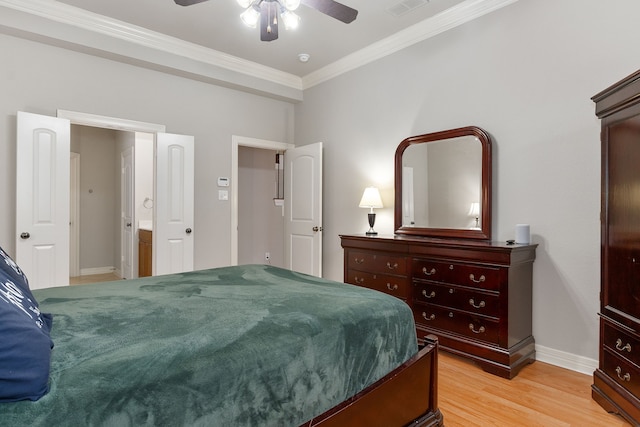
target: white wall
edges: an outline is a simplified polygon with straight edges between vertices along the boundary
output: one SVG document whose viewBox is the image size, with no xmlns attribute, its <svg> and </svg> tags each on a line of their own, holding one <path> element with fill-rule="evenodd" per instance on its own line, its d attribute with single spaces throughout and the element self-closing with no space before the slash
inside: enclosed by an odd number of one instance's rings
<svg viewBox="0 0 640 427">
<path fill-rule="evenodd" d="M 338 235 L 367 231 L 366 216 L 357 206 L 364 186 L 378 185 L 386 208 L 379 210 L 375 229 L 382 234 L 393 233 L 393 158 L 396 145 L 408 136 L 470 125 L 481 126 L 491 134 L 494 142 L 493 237 L 500 242 L 514 237 L 515 223 L 531 223 L 532 240 L 539 245 L 534 267 L 533 326 L 537 346 L 595 361 L 598 339 L 600 153 L 599 126 L 590 97 L 640 67 L 636 53 L 640 36 L 640 2 L 633 0 L 598 1 L 594 0 L 521 0 L 498 11 L 305 91 L 304 102 L 296 106 L 296 139 L 297 143 L 325 142 L 324 275 L 340 281 L 343 274 L 343 260 Z"/>
<path fill-rule="evenodd" d="M 277 151 L 239 146 L 238 152 L 238 264 L 270 264 L 275 266 L 284 267 L 284 223 L 283 208 L 276 206 L 273 199 L 276 195 L 276 180 L 275 157 Z M 265 261 L 265 252 L 269 252 L 271 257 L 269 261 Z"/>
<path fill-rule="evenodd" d="M 71 131 L 72 151 L 80 153 L 80 269 L 84 270 L 119 266 L 119 245 L 120 241 L 116 219 L 119 206 L 120 190 L 118 186 L 119 177 L 116 173 L 116 165 L 120 162 L 117 153 L 116 137 L 117 132 L 105 129 L 73 125 Z"/>
<path fill-rule="evenodd" d="M 0 50 L 3 56 L 0 77 L 2 92 L 0 99 L 0 116 L 4 124 L 0 128 L 0 203 L 4 210 L 0 223 L 0 245 L 11 254 L 15 254 L 15 167 L 16 111 L 22 111 L 55 116 L 57 109 L 76 111 L 166 125 L 168 133 L 195 135 L 195 268 L 206 268 L 230 264 L 230 201 L 217 201 L 216 177 L 231 175 L 231 135 L 238 135 L 276 141 L 292 142 L 293 128 L 293 106 L 288 103 L 99 58 L 10 36 L 0 35 Z"/>
<path fill-rule="evenodd" d="M 154 156 L 154 135 L 146 133 L 135 133 L 135 215 L 136 221 L 149 221 L 153 220 L 154 172 L 153 162 Z M 145 203 L 146 198 L 150 199 Z"/>
</svg>

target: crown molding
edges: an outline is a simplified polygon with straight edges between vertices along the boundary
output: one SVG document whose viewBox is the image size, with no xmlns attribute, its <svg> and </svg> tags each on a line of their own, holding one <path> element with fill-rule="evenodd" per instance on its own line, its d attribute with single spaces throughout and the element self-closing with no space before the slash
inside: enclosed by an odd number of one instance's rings
<svg viewBox="0 0 640 427">
<path fill-rule="evenodd" d="M 192 43 L 52 0 L 0 0 L 0 32 L 21 36 L 84 52 L 194 79 L 296 102 L 301 101 L 303 90 L 309 88 L 379 59 L 515 2 L 519 0 L 467 0 L 428 19 L 345 57 L 317 71 L 301 77 Z"/>
<path fill-rule="evenodd" d="M 307 89 L 328 80 L 394 53 L 412 45 L 430 38 L 518 1 L 519 0 L 467 0 L 430 18 L 405 29 L 389 37 L 374 43 L 365 48 L 344 57 L 333 63 L 303 77 L 302 89 Z"/>
<path fill-rule="evenodd" d="M 244 74 L 254 76 L 258 76 L 269 81 L 296 89 L 301 89 L 300 77 L 288 73 L 231 55 L 137 26 L 62 3 L 49 0 L 0 0 L 0 5 L 75 27 L 123 40 L 142 46 L 172 54 L 182 56 Z"/>
<path fill-rule="evenodd" d="M 192 43 L 52 0 L 0 0 L 0 32 L 116 60 L 202 81 L 295 102 L 302 100 L 301 77 Z"/>
</svg>

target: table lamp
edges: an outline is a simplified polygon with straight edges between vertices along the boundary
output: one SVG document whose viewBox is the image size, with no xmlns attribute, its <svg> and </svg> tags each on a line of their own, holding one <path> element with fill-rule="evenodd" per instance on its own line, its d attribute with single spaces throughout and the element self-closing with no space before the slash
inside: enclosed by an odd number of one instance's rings
<svg viewBox="0 0 640 427">
<path fill-rule="evenodd" d="M 374 208 L 382 208 L 383 206 L 379 191 L 376 187 L 367 187 L 364 191 L 362 198 L 360 202 L 359 207 L 364 208 L 368 208 L 371 210 L 368 214 L 368 221 L 370 228 L 366 233 L 366 235 L 375 235 L 379 234 L 374 230 L 375 219 L 376 215 L 374 212 Z"/>
</svg>

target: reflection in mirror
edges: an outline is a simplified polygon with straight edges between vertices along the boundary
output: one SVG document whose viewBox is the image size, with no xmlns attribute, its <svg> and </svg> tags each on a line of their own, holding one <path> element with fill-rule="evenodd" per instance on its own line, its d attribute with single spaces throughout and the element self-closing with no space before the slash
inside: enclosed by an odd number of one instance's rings
<svg viewBox="0 0 640 427">
<path fill-rule="evenodd" d="M 491 236 L 491 149 L 490 136 L 483 130 L 476 127 L 467 127 L 407 138 L 401 142 L 396 151 L 395 166 L 395 222 L 397 234 L 490 240 Z"/>
<path fill-rule="evenodd" d="M 482 146 L 476 136 L 465 136 L 441 141 L 437 141 L 427 144 L 418 144 L 407 147 L 403 156 L 403 216 L 402 225 L 409 227 L 451 228 L 479 228 L 479 214 L 471 207 L 479 207 L 481 188 Z"/>
</svg>

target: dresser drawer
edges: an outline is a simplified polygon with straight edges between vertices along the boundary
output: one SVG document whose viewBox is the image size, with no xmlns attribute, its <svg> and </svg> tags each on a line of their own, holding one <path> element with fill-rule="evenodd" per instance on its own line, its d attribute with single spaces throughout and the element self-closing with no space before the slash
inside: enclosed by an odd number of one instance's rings
<svg viewBox="0 0 640 427">
<path fill-rule="evenodd" d="M 500 300 L 498 293 L 491 294 L 484 292 L 480 292 L 469 289 L 429 282 L 419 282 L 413 282 L 413 299 L 417 302 L 428 303 L 451 307 L 457 309 L 487 316 L 498 317 Z"/>
<path fill-rule="evenodd" d="M 393 274 L 405 276 L 407 274 L 406 261 L 405 257 L 382 253 L 363 252 L 350 250 L 348 254 L 348 258 L 347 265 L 349 270 L 354 269 L 376 273 Z"/>
<path fill-rule="evenodd" d="M 435 328 L 460 334 L 466 336 L 496 344 L 499 343 L 499 320 L 497 319 L 474 315 L 470 313 L 463 312 L 453 309 L 427 304 L 417 304 L 414 308 L 414 316 L 416 323 L 421 324 L 429 328 Z"/>
<path fill-rule="evenodd" d="M 371 289 L 377 290 L 397 297 L 407 301 L 409 293 L 408 279 L 404 277 L 391 275 L 373 273 L 354 270 L 348 270 L 347 283 L 353 284 Z"/>
<path fill-rule="evenodd" d="M 453 277 L 451 271 L 455 266 L 451 263 L 428 259 L 412 258 L 412 277 L 418 279 L 440 282 L 450 282 Z"/>
<path fill-rule="evenodd" d="M 612 352 L 609 348 L 605 348 L 603 352 L 604 355 L 602 363 L 601 361 L 603 371 L 620 385 L 636 396 L 640 396 L 640 369 L 626 359 Z"/>
<path fill-rule="evenodd" d="M 494 290 L 499 290 L 506 275 L 503 273 L 503 269 L 484 265 L 464 264 L 452 262 L 446 262 L 427 259 L 414 258 L 412 261 L 412 276 L 417 279 L 429 280 L 471 287 Z"/>
<path fill-rule="evenodd" d="M 640 341 L 633 335 L 619 329 L 606 322 L 603 321 L 603 340 L 604 346 L 609 348 L 611 352 L 627 359 L 631 362 L 640 365 Z"/>
</svg>

